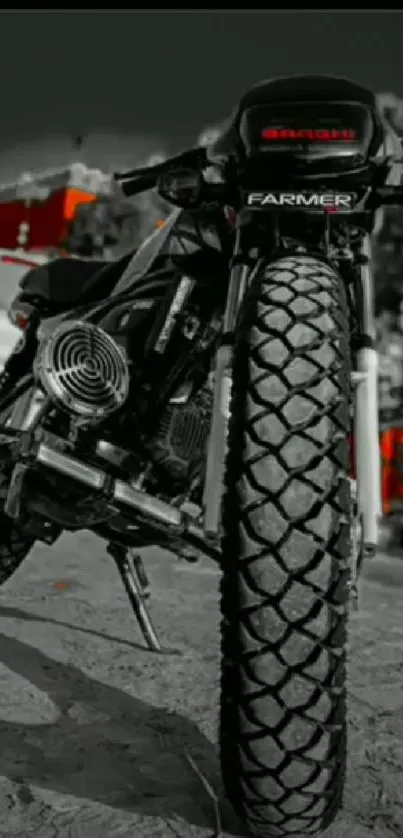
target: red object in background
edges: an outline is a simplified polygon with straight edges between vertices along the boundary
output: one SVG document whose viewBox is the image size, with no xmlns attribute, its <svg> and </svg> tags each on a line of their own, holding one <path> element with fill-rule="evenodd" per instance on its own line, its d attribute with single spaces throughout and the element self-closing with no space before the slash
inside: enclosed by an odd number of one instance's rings
<svg viewBox="0 0 403 838">
<path fill-rule="evenodd" d="M 14 265 L 29 268 L 38 266 L 38 262 L 31 259 L 27 259 L 16 256 L 6 255 L 2 255 L 0 258 L 0 263 L 7 265 Z"/>
<path fill-rule="evenodd" d="M 391 427 L 381 431 L 380 436 L 381 468 L 381 486 L 382 506 L 383 514 L 387 516 L 393 513 L 403 512 L 403 426 L 401 427 Z M 354 445 L 354 437 L 351 435 L 350 442 L 351 470 L 351 477 L 355 480 Z"/>
<path fill-rule="evenodd" d="M 382 489 L 383 511 L 385 515 L 403 511 L 403 427 L 392 427 L 385 430 L 381 433 L 382 479 Z"/>
<path fill-rule="evenodd" d="M 79 204 L 96 201 L 99 196 L 111 193 L 111 178 L 97 169 L 91 169 L 81 164 L 74 164 L 70 167 L 59 171 L 32 176 L 26 175 L 18 182 L 0 188 L 0 248 L 32 250 L 45 250 L 59 247 L 66 235 L 69 221 L 72 219 Z"/>
</svg>

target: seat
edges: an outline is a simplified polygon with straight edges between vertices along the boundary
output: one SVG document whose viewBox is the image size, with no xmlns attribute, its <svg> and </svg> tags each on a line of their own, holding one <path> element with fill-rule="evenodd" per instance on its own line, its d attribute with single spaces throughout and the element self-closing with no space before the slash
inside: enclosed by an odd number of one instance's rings
<svg viewBox="0 0 403 838">
<path fill-rule="evenodd" d="M 61 309 L 73 306 L 77 303 L 95 302 L 109 296 L 131 257 L 131 253 L 114 262 L 108 262 L 104 260 L 89 260 L 69 258 L 59 258 L 27 272 L 20 282 L 21 294 L 26 300 L 37 299 L 50 303 L 53 308 Z"/>
<path fill-rule="evenodd" d="M 237 153 L 240 142 L 238 134 L 238 126 L 240 115 L 248 108 L 255 105 L 274 104 L 282 102 L 305 101 L 331 101 L 338 102 L 349 101 L 364 105 L 372 110 L 376 109 L 376 96 L 370 89 L 342 77 L 323 75 L 294 75 L 274 78 L 260 82 L 245 92 L 239 101 L 227 125 L 214 143 L 207 150 L 208 158 L 211 163 L 218 163 Z"/>
</svg>

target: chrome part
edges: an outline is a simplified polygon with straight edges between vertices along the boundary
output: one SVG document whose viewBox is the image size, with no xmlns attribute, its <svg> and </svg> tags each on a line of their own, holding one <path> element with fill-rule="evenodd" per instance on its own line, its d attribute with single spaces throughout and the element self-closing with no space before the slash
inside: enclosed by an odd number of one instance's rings
<svg viewBox="0 0 403 838">
<path fill-rule="evenodd" d="M 233 268 L 229 292 L 228 294 L 223 323 L 223 331 L 225 335 L 229 333 L 233 334 L 236 329 L 240 306 L 246 289 L 250 272 L 250 265 L 238 264 Z"/>
<path fill-rule="evenodd" d="M 155 344 L 154 349 L 159 354 L 163 353 L 174 329 L 177 319 L 183 308 L 195 284 L 196 281 L 184 275 L 179 283 L 175 294 L 173 298 L 163 325 Z"/>
<path fill-rule="evenodd" d="M 215 378 L 212 415 L 208 450 L 203 502 L 204 510 L 204 529 L 207 535 L 218 537 L 221 524 L 221 507 L 224 484 L 226 447 L 230 414 L 230 406 L 232 382 L 232 345 L 224 344 L 219 347 L 216 356 Z M 234 334 L 236 327 L 241 306 L 247 287 L 250 276 L 250 269 L 249 265 L 238 263 L 232 269 L 223 323 L 223 334 L 225 338 Z"/>
<path fill-rule="evenodd" d="M 150 650 L 156 652 L 162 652 L 161 645 L 156 631 L 145 603 L 146 600 L 149 596 L 149 584 L 145 572 L 141 557 L 130 550 L 115 544 L 111 544 L 108 548 L 108 552 L 114 559 L 137 620 L 145 640 Z"/>
<path fill-rule="evenodd" d="M 20 462 L 15 465 L 12 473 L 4 506 L 4 511 L 6 515 L 12 519 L 17 520 L 20 515 L 22 494 L 26 476 L 28 472 L 28 466 L 25 464 Z"/>
<path fill-rule="evenodd" d="M 69 320 L 58 325 L 52 335 L 46 339 L 39 349 L 36 361 L 36 374 L 43 388 L 52 400 L 71 413 L 88 420 L 103 420 L 123 405 L 128 395 L 130 380 L 128 364 L 123 352 L 110 335 L 101 328 L 90 323 Z"/>
<path fill-rule="evenodd" d="M 49 467 L 69 477 L 76 479 L 80 482 L 95 489 L 102 489 L 106 481 L 106 475 L 101 470 L 85 464 L 76 459 L 65 455 L 56 451 L 42 442 L 39 446 L 37 454 L 37 461 L 41 464 Z"/>
<path fill-rule="evenodd" d="M 29 388 L 16 402 L 13 407 L 11 414 L 6 423 L 6 427 L 22 431 L 26 431 L 32 429 L 41 416 L 46 400 L 46 398 L 42 391 L 36 388 Z"/>
<path fill-rule="evenodd" d="M 353 387 L 354 387 L 361 383 L 365 381 L 367 376 L 366 372 L 364 372 L 352 371 L 351 376 L 351 382 Z"/>
<path fill-rule="evenodd" d="M 116 502 L 128 505 L 147 515 L 151 515 L 157 520 L 163 524 L 175 527 L 180 527 L 182 518 L 182 515 L 180 510 L 161 500 L 132 487 L 128 484 L 120 480 L 116 480 L 113 493 L 113 497 Z"/>
<path fill-rule="evenodd" d="M 215 374 L 212 418 L 207 459 L 205 484 L 203 497 L 204 515 L 204 529 L 207 534 L 217 536 L 220 530 L 221 516 L 221 504 L 223 489 L 228 422 L 230 410 L 231 374 L 232 353 L 229 347 L 223 346 L 218 349 L 217 356 Z"/>
<path fill-rule="evenodd" d="M 358 350 L 356 356 L 357 372 L 353 381 L 355 385 L 355 435 L 355 454 L 358 510 L 362 521 L 362 536 L 365 552 L 372 552 L 378 543 L 378 530 L 382 512 L 381 485 L 381 465 L 378 410 L 378 354 L 372 346 L 365 346 Z M 373 295 L 373 279 L 371 265 L 371 238 L 367 235 L 363 240 L 360 253 L 364 258 L 360 267 L 361 277 L 362 309 L 362 328 L 365 336 L 375 340 L 375 330 Z"/>
<path fill-rule="evenodd" d="M 42 342 L 52 336 L 55 330 L 62 322 L 66 322 L 66 320 L 70 320 L 70 315 L 64 311 L 62 314 L 57 315 L 53 317 L 47 317 L 40 320 L 37 331 L 37 337 L 39 342 Z"/>
<path fill-rule="evenodd" d="M 356 357 L 357 367 L 362 376 L 355 386 L 355 453 L 358 499 L 358 506 L 362 516 L 363 540 L 366 549 L 373 549 L 378 540 L 378 527 L 382 512 L 381 491 L 381 466 L 378 417 L 378 382 L 377 378 L 378 358 L 376 350 L 371 348 L 363 348 L 358 351 Z"/>
<path fill-rule="evenodd" d="M 124 463 L 130 456 L 130 452 L 118 447 L 107 441 L 103 440 L 99 440 L 96 445 L 96 454 L 117 467 L 122 467 Z"/>
<path fill-rule="evenodd" d="M 375 321 L 374 314 L 374 296 L 372 266 L 372 252 L 371 239 L 368 235 L 363 238 L 361 246 L 361 257 L 363 257 L 363 262 L 360 266 L 360 273 L 362 290 L 363 308 L 362 316 L 363 322 L 364 333 L 375 341 L 376 335 Z"/>
<path fill-rule="evenodd" d="M 188 381 L 183 383 L 169 400 L 169 405 L 182 405 L 187 403 L 191 395 L 192 391 L 192 382 Z"/>
<path fill-rule="evenodd" d="M 161 526 L 169 529 L 173 538 L 192 545 L 216 561 L 220 562 L 220 554 L 216 544 L 206 539 L 203 531 L 191 516 L 182 510 L 139 490 L 120 480 L 116 480 L 112 483 L 110 507 L 112 511 L 116 511 L 116 507 L 124 507 L 126 512 L 131 511 L 134 515 L 138 514 L 147 518 L 150 525 L 155 524 L 157 529 L 161 530 Z M 107 474 L 102 471 L 56 451 L 42 443 L 39 447 L 37 455 L 37 462 L 57 472 L 74 478 L 79 482 L 97 489 L 101 489 L 106 485 L 108 478 Z"/>
</svg>

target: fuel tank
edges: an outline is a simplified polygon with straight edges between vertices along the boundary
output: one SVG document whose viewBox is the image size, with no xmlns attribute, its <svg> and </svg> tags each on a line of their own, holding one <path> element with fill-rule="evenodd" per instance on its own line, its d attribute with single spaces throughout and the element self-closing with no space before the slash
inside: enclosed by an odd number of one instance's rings
<svg viewBox="0 0 403 838">
<path fill-rule="evenodd" d="M 201 251 L 222 254 L 222 243 L 213 225 L 201 218 L 200 213 L 193 213 L 180 209 L 175 209 L 168 218 L 163 226 L 155 230 L 142 244 L 130 260 L 115 287 L 113 294 L 118 295 L 132 288 L 144 278 L 153 268 L 157 260 L 164 257 L 172 263 L 179 263 L 183 257 L 193 256 Z"/>
</svg>

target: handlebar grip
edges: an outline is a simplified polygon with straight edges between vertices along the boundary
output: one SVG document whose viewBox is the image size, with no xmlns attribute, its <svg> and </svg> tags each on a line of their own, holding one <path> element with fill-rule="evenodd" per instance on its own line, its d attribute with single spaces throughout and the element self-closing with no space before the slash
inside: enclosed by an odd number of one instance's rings
<svg viewBox="0 0 403 838">
<path fill-rule="evenodd" d="M 134 196 L 146 191 L 154 188 L 158 181 L 159 174 L 149 172 L 148 176 L 145 174 L 141 176 L 137 175 L 130 179 L 120 181 L 119 184 L 121 190 L 125 196 L 129 197 Z M 114 178 L 118 180 L 118 175 Z"/>
<path fill-rule="evenodd" d="M 207 161 L 206 150 L 204 147 L 196 147 L 180 153 L 159 164 L 153 166 L 136 169 L 114 174 L 114 178 L 120 185 L 126 194 L 138 194 L 156 186 L 159 176 L 175 167 L 188 166 L 192 168 L 194 166 L 201 167 L 205 166 Z M 134 191 L 125 191 L 124 185 L 126 181 L 130 184 L 127 188 Z M 147 185 L 141 186 L 143 182 Z"/>
<path fill-rule="evenodd" d="M 166 165 L 165 162 L 153 166 L 145 167 L 131 170 L 124 172 L 114 174 L 114 179 L 122 182 L 126 180 L 131 180 L 138 179 L 139 177 L 155 175 L 156 178 L 165 168 Z"/>
</svg>

